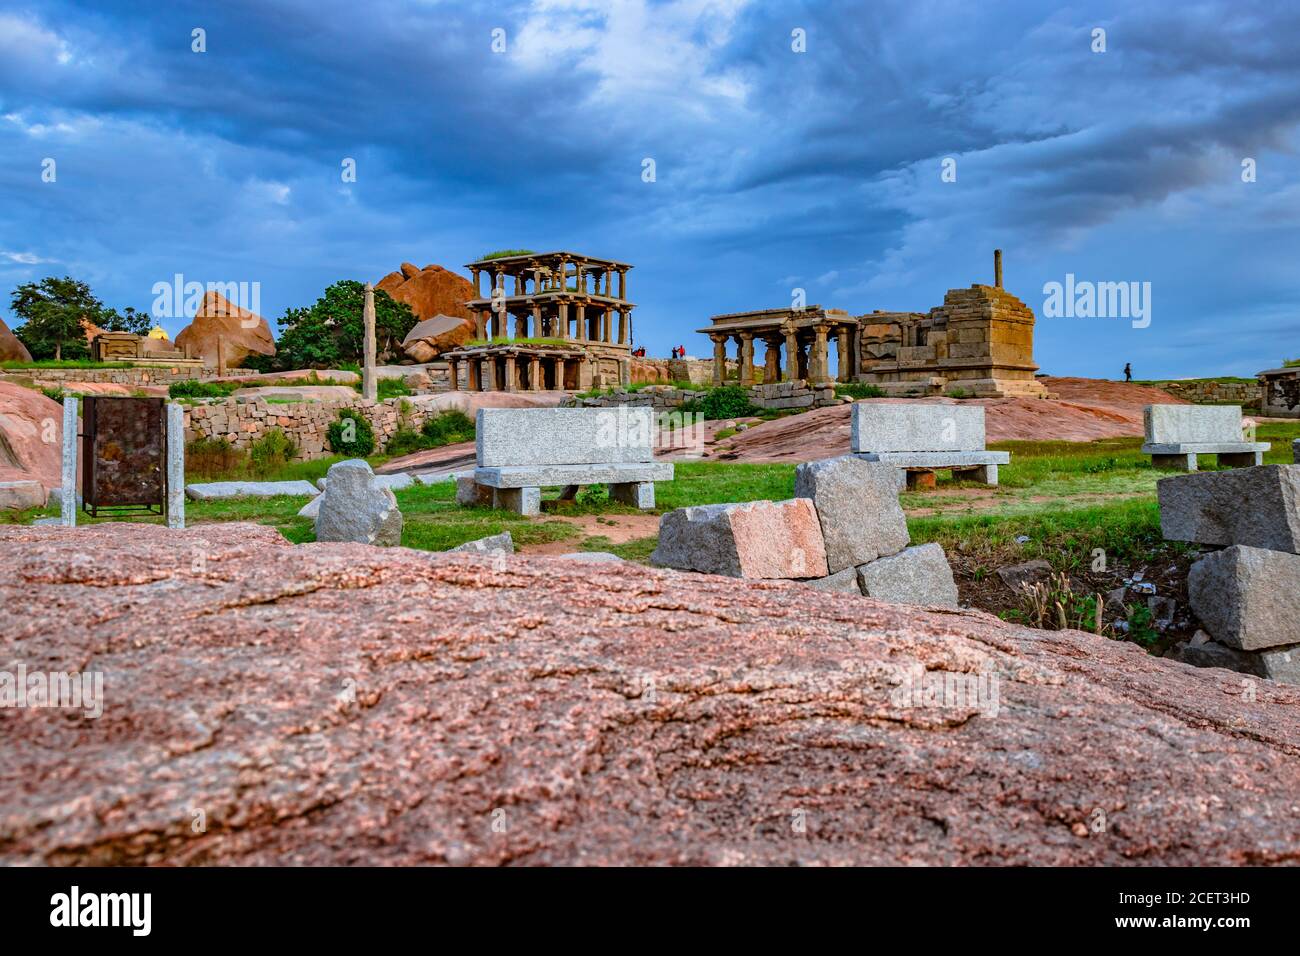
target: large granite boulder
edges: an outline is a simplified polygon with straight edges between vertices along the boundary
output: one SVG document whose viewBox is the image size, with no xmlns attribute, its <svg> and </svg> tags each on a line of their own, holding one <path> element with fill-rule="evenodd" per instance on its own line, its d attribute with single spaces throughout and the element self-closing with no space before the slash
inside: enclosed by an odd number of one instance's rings
<svg viewBox="0 0 1300 956">
<path fill-rule="evenodd" d="M 62 405 L 34 389 L 0 381 L 0 481 L 38 481 L 48 490 L 58 487 L 61 482 Z"/>
<path fill-rule="evenodd" d="M 464 318 L 439 314 L 419 322 L 414 326 L 402 341 L 402 350 L 414 361 L 423 363 L 431 361 L 443 352 L 465 344 L 473 339 L 476 329 L 471 321 Z"/>
<path fill-rule="evenodd" d="M 1300 554 L 1300 465 L 1264 465 L 1223 471 L 1195 473 L 1161 479 L 1157 484 L 1162 534 L 1166 539 L 1222 546 L 1241 545 Z"/>
<path fill-rule="evenodd" d="M 747 578 L 811 578 L 827 576 L 825 544 L 813 503 L 807 497 L 778 502 L 760 501 L 732 504 L 714 504 L 678 509 L 661 516 L 658 545 L 649 560 L 660 567 Z"/>
<path fill-rule="evenodd" d="M 465 278 L 438 265 L 428 265 L 421 269 L 410 263 L 403 263 L 399 272 L 387 274 L 376 284 L 376 288 L 386 291 L 394 300 L 408 303 L 418 320 L 426 320 L 439 315 L 469 319 L 473 317 L 465 303 L 476 297 L 473 285 Z"/>
<path fill-rule="evenodd" d="M 942 547 L 935 542 L 923 545 L 910 547 L 897 554 L 883 557 L 857 568 L 858 581 L 862 594 L 887 602 L 956 608 L 958 605 L 958 589 Z"/>
<path fill-rule="evenodd" d="M 331 465 L 327 473 L 325 489 L 320 496 L 315 522 L 316 540 L 322 542 L 353 542 L 385 546 L 400 545 L 403 519 L 392 490 L 377 483 L 370 465 L 362 459 L 351 459 Z"/>
<path fill-rule="evenodd" d="M 218 363 L 219 353 L 227 368 L 236 368 L 250 354 L 273 356 L 276 352 L 275 341 L 269 326 L 264 318 L 233 303 L 216 291 L 208 291 L 191 323 L 176 336 L 175 346 L 205 360 L 205 364 L 215 367 Z"/>
<path fill-rule="evenodd" d="M 32 357 L 27 349 L 23 344 L 13 333 L 4 321 L 0 318 L 0 362 L 32 362 Z"/>
<path fill-rule="evenodd" d="M 601 565 L 519 555 L 503 571 L 478 557 L 342 544 L 290 545 L 272 527 L 211 523 L 179 531 L 143 524 L 106 523 L 72 529 L 0 526 L 0 661 L 39 662 L 44 671 L 101 671 L 107 701 L 98 720 L 60 709 L 0 709 L 0 865 L 960 865 L 1215 866 L 1293 864 L 1299 839 L 1300 689 L 1263 681 L 1245 696 L 1238 673 L 1193 668 L 1079 631 L 1033 631 L 976 611 L 934 611 L 784 585 L 661 572 L 629 563 Z M 976 678 L 993 698 L 962 692 Z M 207 828 L 193 827 L 195 807 L 205 809 Z"/>
<path fill-rule="evenodd" d="M 1204 557 L 1191 566 L 1187 583 L 1190 606 L 1211 636 L 1223 644 L 1243 650 L 1252 650 L 1300 643 L 1300 555 L 1237 545 Z"/>
<path fill-rule="evenodd" d="M 826 546 L 827 564 L 831 573 L 873 561 L 879 556 L 897 553 L 907 545 L 909 538 L 905 516 L 897 497 L 899 468 L 879 462 L 869 462 L 850 455 L 799 464 L 795 473 L 795 498 L 810 498 L 815 505 Z"/>
</svg>

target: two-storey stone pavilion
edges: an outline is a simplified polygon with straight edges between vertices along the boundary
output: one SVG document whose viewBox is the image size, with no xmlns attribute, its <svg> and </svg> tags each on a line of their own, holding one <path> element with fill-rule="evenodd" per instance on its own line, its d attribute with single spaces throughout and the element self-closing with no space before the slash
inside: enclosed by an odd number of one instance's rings
<svg viewBox="0 0 1300 956">
<path fill-rule="evenodd" d="M 474 342 L 443 355 L 448 362 L 452 388 L 476 391 L 500 390 L 583 389 L 630 383 L 631 315 L 634 304 L 627 299 L 626 277 L 630 264 L 565 251 L 494 256 L 467 264 L 477 296 L 466 304 L 473 313 L 477 331 Z"/>
</svg>

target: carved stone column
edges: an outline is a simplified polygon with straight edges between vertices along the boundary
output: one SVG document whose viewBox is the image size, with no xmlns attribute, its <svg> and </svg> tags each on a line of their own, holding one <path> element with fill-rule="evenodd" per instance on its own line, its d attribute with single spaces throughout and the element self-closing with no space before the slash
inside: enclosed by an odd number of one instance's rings
<svg viewBox="0 0 1300 956">
<path fill-rule="evenodd" d="M 513 392 L 517 390 L 517 377 L 516 359 L 514 355 L 508 355 L 505 357 L 504 370 L 505 374 L 504 391 L 509 392 Z"/>
<path fill-rule="evenodd" d="M 713 386 L 720 386 L 724 383 L 726 366 L 726 351 L 727 335 L 709 335 L 714 345 L 713 370 Z"/>
<path fill-rule="evenodd" d="M 742 333 L 738 334 L 739 350 L 739 384 L 743 387 L 747 387 L 753 384 L 753 337 L 751 333 Z"/>
<path fill-rule="evenodd" d="M 529 375 L 529 390 L 536 391 L 542 389 L 540 358 L 535 355 L 530 358 Z"/>
<path fill-rule="evenodd" d="M 783 329 L 785 339 L 786 361 L 784 380 L 793 381 L 801 378 L 800 359 L 800 354 L 797 336 L 797 331 L 793 324 L 789 322 Z"/>
<path fill-rule="evenodd" d="M 851 381 L 850 376 L 848 342 L 848 330 L 846 326 L 840 324 L 836 329 L 837 359 L 837 381 L 844 382 Z"/>
</svg>

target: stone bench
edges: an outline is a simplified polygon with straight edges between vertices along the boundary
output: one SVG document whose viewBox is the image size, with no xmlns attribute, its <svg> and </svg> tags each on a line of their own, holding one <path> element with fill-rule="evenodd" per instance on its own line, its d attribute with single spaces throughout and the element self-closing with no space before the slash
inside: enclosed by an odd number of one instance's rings
<svg viewBox="0 0 1300 956">
<path fill-rule="evenodd" d="M 1242 411 L 1240 406 L 1220 406 L 1155 404 L 1144 407 L 1145 440 L 1141 452 L 1152 456 L 1153 467 L 1196 472 L 1198 455 L 1215 454 L 1219 464 L 1234 467 L 1248 467 L 1262 464 L 1263 454 L 1272 446 L 1268 443 L 1243 441 Z"/>
<path fill-rule="evenodd" d="M 1010 453 L 985 449 L 985 410 L 983 406 L 918 403 L 891 403 L 857 402 L 852 407 L 851 429 L 853 454 L 864 459 L 892 464 L 905 471 L 907 487 L 916 487 L 931 482 L 934 470 L 950 470 L 954 476 L 968 477 L 990 486 L 998 485 L 998 466 L 1009 463 Z"/>
<path fill-rule="evenodd" d="M 540 513 L 541 488 L 558 486 L 574 491 L 583 485 L 607 484 L 612 500 L 646 510 L 655 506 L 654 482 L 673 480 L 673 464 L 653 460 L 655 418 L 651 407 L 621 407 L 611 408 L 574 408 L 480 409 L 477 414 L 476 439 L 476 467 L 471 478 L 458 488 L 458 500 L 463 504 L 491 502 L 492 507 L 509 509 L 524 516 Z"/>
</svg>

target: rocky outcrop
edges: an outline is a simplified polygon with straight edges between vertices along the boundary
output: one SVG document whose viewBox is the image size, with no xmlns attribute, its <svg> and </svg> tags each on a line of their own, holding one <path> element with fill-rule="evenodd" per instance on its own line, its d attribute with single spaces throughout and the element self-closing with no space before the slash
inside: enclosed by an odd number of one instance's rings
<svg viewBox="0 0 1300 956">
<path fill-rule="evenodd" d="M 28 350 L 23 344 L 13 333 L 4 321 L 0 318 L 0 362 L 31 362 L 32 358 Z"/>
<path fill-rule="evenodd" d="M 38 481 L 49 491 L 61 484 L 62 405 L 38 391 L 0 380 L 0 481 Z"/>
<path fill-rule="evenodd" d="M 74 529 L 3 526 L 0 538 L 0 661 L 37 670 L 103 673 L 104 709 L 98 720 L 57 709 L 0 708 L 0 864 L 473 864 L 1250 865 L 1295 862 L 1300 841 L 1300 690 L 1262 681 L 1246 700 L 1239 675 L 1152 658 L 1133 645 L 1072 631 L 1031 631 L 974 611 L 933 612 L 792 586 L 657 571 L 628 563 L 590 564 L 534 557 L 426 553 L 352 545 L 289 545 L 270 527 L 234 523 L 172 531 L 153 525 L 107 523 Z"/>
<path fill-rule="evenodd" d="M 473 339 L 475 332 L 474 324 L 467 319 L 440 314 L 417 323 L 402 341 L 402 348 L 406 355 L 417 362 L 424 363 L 431 361 L 443 352 L 467 343 Z"/>
<path fill-rule="evenodd" d="M 403 263 L 399 271 L 388 274 L 376 283 L 376 288 L 385 291 L 395 300 L 407 303 L 420 321 L 441 315 L 472 320 L 472 314 L 464 304 L 475 298 L 475 290 L 469 280 L 438 265 L 428 265 L 421 269 L 410 263 Z"/>
<path fill-rule="evenodd" d="M 219 355 L 227 368 L 236 368 L 249 354 L 274 355 L 276 351 L 274 338 L 265 319 L 232 303 L 216 291 L 208 291 L 191 323 L 176 336 L 175 347 L 204 360 L 206 365 L 217 367 Z"/>
</svg>

